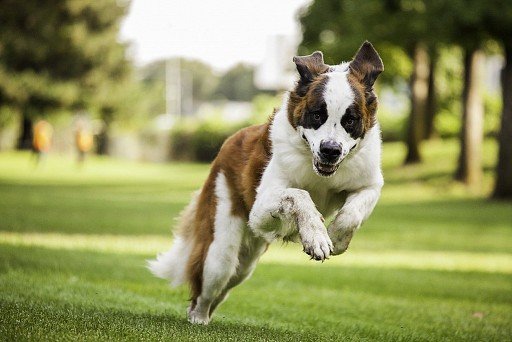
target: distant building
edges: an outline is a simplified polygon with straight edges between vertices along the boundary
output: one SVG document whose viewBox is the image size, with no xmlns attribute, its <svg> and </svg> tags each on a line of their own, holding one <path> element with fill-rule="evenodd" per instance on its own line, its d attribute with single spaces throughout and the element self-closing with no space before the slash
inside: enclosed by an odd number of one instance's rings
<svg viewBox="0 0 512 342">
<path fill-rule="evenodd" d="M 276 90 L 276 91 L 288 89 L 292 86 L 296 78 L 296 76 L 292 59 L 296 54 L 297 47 L 299 39 L 297 36 L 287 35 L 277 35 L 268 37 L 265 57 L 261 64 L 257 67 L 255 75 L 255 84 L 259 89 L 266 90 Z"/>
</svg>

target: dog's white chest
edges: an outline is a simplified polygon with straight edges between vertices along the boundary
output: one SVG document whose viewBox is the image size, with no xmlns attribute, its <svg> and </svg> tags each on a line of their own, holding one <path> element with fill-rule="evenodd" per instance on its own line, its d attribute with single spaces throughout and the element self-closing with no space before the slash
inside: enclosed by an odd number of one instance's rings
<svg viewBox="0 0 512 342">
<path fill-rule="evenodd" d="M 341 207 L 345 201 L 346 197 L 346 193 L 344 190 L 343 183 L 339 176 L 336 175 L 330 178 L 321 178 L 312 172 L 305 180 L 296 182 L 293 186 L 294 187 L 308 191 L 315 205 L 321 214 L 326 218 L 330 215 L 337 209 Z"/>
</svg>

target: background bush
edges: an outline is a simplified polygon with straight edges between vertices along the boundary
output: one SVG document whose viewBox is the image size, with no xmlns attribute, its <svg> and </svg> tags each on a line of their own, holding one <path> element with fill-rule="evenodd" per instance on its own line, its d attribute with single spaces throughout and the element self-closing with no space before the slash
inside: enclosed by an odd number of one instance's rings
<svg viewBox="0 0 512 342">
<path fill-rule="evenodd" d="M 220 118 L 211 118 L 207 120 L 184 121 L 175 126 L 171 132 L 171 159 L 192 161 L 209 162 L 215 158 L 225 140 L 234 133 L 242 128 L 250 125 L 249 122 L 230 123 Z"/>
<path fill-rule="evenodd" d="M 282 100 L 282 95 L 259 94 L 252 99 L 252 112 L 249 118 L 245 120 L 234 122 L 223 119 L 220 114 L 213 111 L 205 118 L 193 118 L 182 120 L 174 126 L 171 132 L 171 139 L 170 158 L 174 160 L 208 162 L 212 161 L 215 157 L 226 139 L 239 130 L 250 125 L 261 124 L 267 121 L 275 108 L 279 107 Z"/>
</svg>

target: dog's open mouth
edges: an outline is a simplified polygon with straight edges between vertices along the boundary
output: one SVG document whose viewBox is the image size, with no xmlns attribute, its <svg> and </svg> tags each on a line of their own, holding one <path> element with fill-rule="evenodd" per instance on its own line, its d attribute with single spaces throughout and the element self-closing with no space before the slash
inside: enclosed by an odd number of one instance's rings
<svg viewBox="0 0 512 342">
<path fill-rule="evenodd" d="M 326 177 L 332 176 L 337 170 L 339 166 L 339 163 L 335 164 L 329 164 L 323 163 L 317 160 L 313 161 L 315 171 L 318 175 Z"/>
</svg>

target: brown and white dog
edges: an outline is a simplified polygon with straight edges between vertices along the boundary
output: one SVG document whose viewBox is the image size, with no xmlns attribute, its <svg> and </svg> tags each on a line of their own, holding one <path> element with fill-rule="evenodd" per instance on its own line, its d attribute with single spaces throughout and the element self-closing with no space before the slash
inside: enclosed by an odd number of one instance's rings
<svg viewBox="0 0 512 342">
<path fill-rule="evenodd" d="M 369 42 L 364 42 L 352 61 L 333 66 L 324 64 L 322 52 L 316 52 L 311 55 L 294 58 L 300 78 L 293 90 L 284 97 L 282 107 L 271 116 L 268 123 L 243 129 L 227 139 L 213 163 L 205 184 L 182 213 L 172 248 L 148 263 L 150 270 L 157 276 L 171 280 L 172 286 L 188 282 L 191 288 L 191 302 L 187 312 L 190 323 L 208 324 L 215 309 L 226 297 L 229 291 L 251 275 L 259 258 L 275 239 L 300 240 L 306 253 L 317 261 L 345 252 L 354 233 L 369 216 L 379 198 L 383 180 L 380 166 L 381 152 L 380 129 L 376 119 L 377 99 L 373 89 L 374 82 L 383 69 L 383 64 L 377 52 Z M 334 218 L 326 230 L 323 218 L 333 214 Z"/>
</svg>

